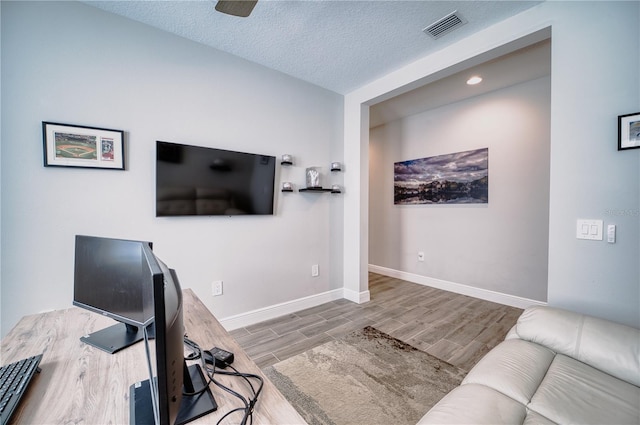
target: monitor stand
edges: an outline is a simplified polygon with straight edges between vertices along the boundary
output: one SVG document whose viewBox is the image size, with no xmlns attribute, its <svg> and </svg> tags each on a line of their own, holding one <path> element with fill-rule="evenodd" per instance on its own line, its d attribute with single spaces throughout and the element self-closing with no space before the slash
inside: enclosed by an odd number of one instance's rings
<svg viewBox="0 0 640 425">
<path fill-rule="evenodd" d="M 84 336 L 80 338 L 81 341 L 111 354 L 128 347 L 144 339 L 144 333 L 142 328 L 123 323 L 117 323 L 109 327 Z M 155 328 L 153 323 L 147 327 L 151 335 L 155 334 Z"/>
<path fill-rule="evenodd" d="M 184 366 L 184 381 L 183 388 L 184 392 L 193 392 L 197 389 L 207 387 L 206 391 L 196 395 L 190 396 L 183 395 L 175 425 L 182 425 L 215 411 L 218 407 L 212 394 L 205 378 L 199 365 L 195 364 L 187 367 L 185 361 Z M 140 425 L 154 423 L 153 405 L 151 397 L 150 381 L 146 380 L 130 386 L 130 424 Z"/>
</svg>

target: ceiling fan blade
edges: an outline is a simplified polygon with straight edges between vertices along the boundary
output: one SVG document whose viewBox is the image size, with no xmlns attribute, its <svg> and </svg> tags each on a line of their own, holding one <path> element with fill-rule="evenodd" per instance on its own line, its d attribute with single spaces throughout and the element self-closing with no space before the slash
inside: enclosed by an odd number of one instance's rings
<svg viewBox="0 0 640 425">
<path fill-rule="evenodd" d="M 240 17 L 248 17 L 257 3 L 257 0 L 218 0 L 218 1 L 215 7 L 216 10 L 222 13 Z"/>
</svg>

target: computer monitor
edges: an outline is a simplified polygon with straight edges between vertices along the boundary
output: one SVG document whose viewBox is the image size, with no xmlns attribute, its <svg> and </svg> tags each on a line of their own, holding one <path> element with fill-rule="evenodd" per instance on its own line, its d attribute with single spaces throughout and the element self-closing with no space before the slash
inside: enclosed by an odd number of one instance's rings
<svg viewBox="0 0 640 425">
<path fill-rule="evenodd" d="M 153 325 L 154 310 L 152 289 L 145 277 L 146 261 L 143 252 L 143 247 L 151 249 L 151 242 L 107 238 L 81 235 L 77 235 L 75 242 L 74 294 L 73 305 L 110 317 L 120 323 L 81 337 L 82 341 L 110 353 L 114 353 L 143 339 L 142 328 Z"/>
<path fill-rule="evenodd" d="M 187 367 L 184 356 L 184 339 L 183 304 L 182 291 L 176 273 L 157 258 L 148 246 L 144 246 L 143 251 L 147 266 L 146 284 L 153 288 L 155 323 L 155 363 L 151 360 L 153 356 L 149 347 L 149 341 L 145 337 L 146 353 L 150 379 L 133 384 L 130 388 L 130 424 L 180 425 L 198 418 L 216 410 L 217 406 L 206 380 L 199 365 L 195 364 Z"/>
</svg>

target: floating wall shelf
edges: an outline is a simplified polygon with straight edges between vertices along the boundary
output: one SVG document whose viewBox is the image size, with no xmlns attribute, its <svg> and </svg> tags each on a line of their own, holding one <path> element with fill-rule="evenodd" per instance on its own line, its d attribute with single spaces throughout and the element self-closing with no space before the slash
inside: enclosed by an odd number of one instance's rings
<svg viewBox="0 0 640 425">
<path fill-rule="evenodd" d="M 298 190 L 300 191 L 298 192 L 310 192 L 323 193 L 327 193 L 327 192 L 336 194 L 342 192 L 339 190 L 335 190 L 328 188 L 303 188 Z"/>
<path fill-rule="evenodd" d="M 300 191 L 298 192 L 331 192 L 331 189 L 325 188 L 303 188 L 298 190 Z"/>
<path fill-rule="evenodd" d="M 298 192 L 319 193 L 329 193 L 338 194 L 342 193 L 342 192 L 338 185 L 333 185 L 333 188 L 313 187 L 309 187 L 298 189 Z M 289 166 L 293 165 L 293 156 L 285 153 L 282 157 L 281 164 L 283 166 Z M 330 172 L 342 172 L 342 164 L 339 162 L 332 162 L 330 165 Z M 290 192 L 294 192 L 296 191 L 293 187 L 289 188 L 282 188 L 281 192 L 285 193 Z M 288 185 L 288 182 L 285 183 Z"/>
</svg>

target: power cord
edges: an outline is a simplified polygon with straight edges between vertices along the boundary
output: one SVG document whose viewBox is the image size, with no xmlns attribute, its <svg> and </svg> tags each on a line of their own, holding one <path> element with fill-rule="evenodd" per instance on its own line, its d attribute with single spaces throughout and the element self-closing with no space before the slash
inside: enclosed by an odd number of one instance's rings
<svg viewBox="0 0 640 425">
<path fill-rule="evenodd" d="M 187 360 L 200 360 L 201 365 L 206 372 L 208 377 L 208 382 L 204 388 L 193 393 L 188 393 L 184 395 L 194 395 L 199 394 L 207 390 L 208 386 L 212 382 L 217 386 L 237 398 L 242 402 L 243 406 L 233 409 L 225 414 L 218 420 L 217 424 L 219 424 L 230 415 L 237 412 L 245 411 L 240 425 L 253 424 L 253 415 L 254 409 L 264 385 L 264 381 L 261 376 L 254 374 L 240 372 L 232 366 L 233 357 L 232 353 L 224 352 L 231 355 L 222 357 L 214 355 L 212 351 L 217 350 L 216 354 L 223 350 L 218 349 L 208 350 L 202 350 L 197 343 L 191 340 L 185 335 L 184 340 L 185 345 L 193 351 L 184 358 Z M 251 390 L 252 398 L 247 398 L 239 393 L 221 383 L 215 379 L 215 374 L 222 375 L 240 377 L 246 382 Z M 205 353 L 213 360 L 211 365 L 208 365 L 205 359 Z M 254 379 L 258 381 L 259 385 L 256 391 L 256 389 L 250 379 Z M 229 367 L 233 372 L 217 369 L 217 365 L 223 368 Z M 223 359 L 231 359 L 228 363 Z"/>
<path fill-rule="evenodd" d="M 185 357 L 185 360 L 196 360 L 200 358 L 203 365 L 205 364 L 202 358 L 202 351 L 197 343 L 191 340 L 185 334 L 184 339 L 184 344 L 193 350 L 190 354 Z M 209 389 L 209 385 L 213 382 L 212 377 L 207 373 L 208 380 L 202 388 L 193 392 L 185 392 L 183 389 L 182 396 L 193 396 L 201 394 L 205 392 Z M 206 365 L 204 369 L 206 371 Z"/>
<path fill-rule="evenodd" d="M 218 421 L 218 425 L 227 417 L 233 413 L 240 411 L 245 411 L 241 423 L 243 425 L 248 423 L 252 425 L 253 419 L 253 412 L 259 396 L 262 390 L 264 382 L 261 376 L 253 374 L 240 372 L 228 363 L 227 363 L 222 367 L 228 367 L 234 371 L 232 372 L 217 369 L 217 362 L 213 362 L 212 366 L 207 366 L 207 372 L 217 386 L 235 396 L 243 403 L 244 407 L 239 407 L 228 412 Z M 252 398 L 246 398 L 237 392 L 226 386 L 215 379 L 214 374 L 240 377 L 246 382 L 251 390 L 252 394 Z M 257 391 L 250 379 L 255 379 L 260 383 Z"/>
</svg>

